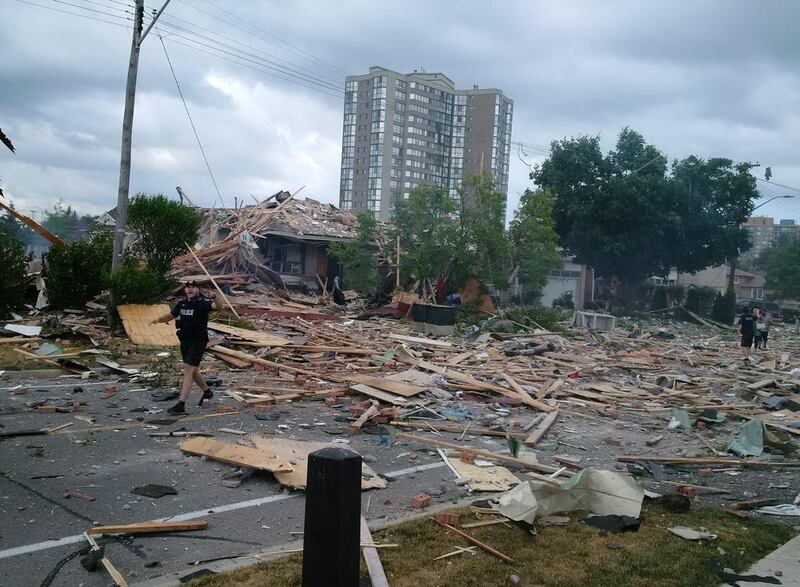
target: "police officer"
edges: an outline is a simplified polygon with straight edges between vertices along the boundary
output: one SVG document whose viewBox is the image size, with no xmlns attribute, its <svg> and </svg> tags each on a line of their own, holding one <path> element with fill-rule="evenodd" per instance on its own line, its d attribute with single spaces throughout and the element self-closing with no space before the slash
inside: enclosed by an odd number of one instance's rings
<svg viewBox="0 0 800 587">
<path fill-rule="evenodd" d="M 202 296 L 195 281 L 188 281 L 184 287 L 185 297 L 178 302 L 171 312 L 153 320 L 152 324 L 167 323 L 175 319 L 183 365 L 183 381 L 179 401 L 166 411 L 175 415 L 185 414 L 185 403 L 189 396 L 193 382 L 197 384 L 204 393 L 198 405 L 202 406 L 204 401 L 213 399 L 213 394 L 200 373 L 199 366 L 208 342 L 208 333 L 207 329 L 209 313 L 219 308 L 215 300 L 215 294 L 211 294 L 210 299 Z"/>
</svg>

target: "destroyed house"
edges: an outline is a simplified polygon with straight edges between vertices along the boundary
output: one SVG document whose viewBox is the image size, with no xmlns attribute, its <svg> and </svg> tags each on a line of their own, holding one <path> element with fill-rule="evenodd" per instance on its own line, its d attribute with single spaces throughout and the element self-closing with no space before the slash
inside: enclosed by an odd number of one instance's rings
<svg viewBox="0 0 800 587">
<path fill-rule="evenodd" d="M 232 209 L 203 209 L 205 217 L 200 233 L 198 256 L 218 274 L 247 273 L 257 276 L 262 281 L 274 283 L 283 287 L 316 290 L 327 281 L 329 290 L 335 276 L 341 276 L 340 266 L 328 252 L 328 248 L 332 243 L 353 240 L 357 234 L 357 218 L 350 213 L 312 199 L 292 199 L 287 192 L 282 192 L 271 199 L 256 205 Z"/>
</svg>

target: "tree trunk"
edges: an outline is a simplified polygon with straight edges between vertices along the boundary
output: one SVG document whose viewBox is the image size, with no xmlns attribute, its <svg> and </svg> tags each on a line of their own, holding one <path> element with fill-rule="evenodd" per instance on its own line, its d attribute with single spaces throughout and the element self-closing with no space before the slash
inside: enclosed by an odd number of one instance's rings
<svg viewBox="0 0 800 587">
<path fill-rule="evenodd" d="M 734 292 L 733 293 L 735 297 L 735 273 L 738 261 L 738 255 L 734 254 L 728 259 L 729 265 L 729 271 L 727 288 L 726 293 Z"/>
</svg>

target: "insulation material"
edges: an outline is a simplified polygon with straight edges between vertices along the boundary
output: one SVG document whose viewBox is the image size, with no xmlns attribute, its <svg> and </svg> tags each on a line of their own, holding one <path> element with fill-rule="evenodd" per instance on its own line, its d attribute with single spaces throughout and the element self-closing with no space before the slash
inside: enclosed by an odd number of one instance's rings
<svg viewBox="0 0 800 587">
<path fill-rule="evenodd" d="M 582 510 L 601 515 L 624 515 L 639 518 L 644 493 L 643 489 L 630 476 L 610 471 L 587 468 L 559 485 L 552 485 L 537 481 L 522 483 L 499 498 L 499 513 L 515 521 L 523 521 L 533 524 L 536 517 Z"/>
<path fill-rule="evenodd" d="M 177 337 L 174 324 L 152 324 L 153 320 L 170 312 L 170 307 L 166 304 L 152 305 L 131 304 L 118 306 L 117 310 L 123 322 L 125 332 L 134 344 L 150 346 L 179 346 L 179 341 Z"/>
</svg>

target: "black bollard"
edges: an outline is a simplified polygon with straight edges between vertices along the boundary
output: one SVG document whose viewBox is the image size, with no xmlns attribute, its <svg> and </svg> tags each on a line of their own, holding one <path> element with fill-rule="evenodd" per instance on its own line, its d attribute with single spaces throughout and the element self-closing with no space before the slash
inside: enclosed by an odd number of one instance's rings
<svg viewBox="0 0 800 587">
<path fill-rule="evenodd" d="M 308 458 L 303 551 L 302 587 L 355 587 L 359 586 L 361 481 L 361 457 L 353 452 L 344 449 L 331 447 L 321 449 L 310 454 Z"/>
</svg>

